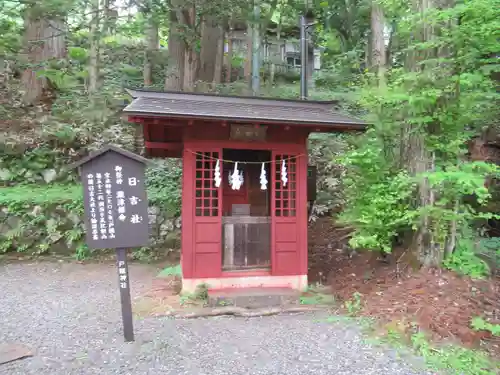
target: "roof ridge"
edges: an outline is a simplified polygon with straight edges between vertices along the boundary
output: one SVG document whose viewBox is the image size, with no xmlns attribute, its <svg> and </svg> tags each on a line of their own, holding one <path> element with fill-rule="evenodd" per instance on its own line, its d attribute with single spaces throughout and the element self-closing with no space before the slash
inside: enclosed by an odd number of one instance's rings
<svg viewBox="0 0 500 375">
<path fill-rule="evenodd" d="M 153 89 L 140 89 L 124 88 L 133 98 L 137 98 L 141 96 L 151 96 L 149 94 L 158 96 L 162 94 L 169 95 L 182 95 L 195 97 L 218 98 L 224 98 L 241 100 L 270 101 L 276 102 L 303 103 L 326 105 L 340 104 L 338 100 L 305 100 L 286 98 L 263 97 L 259 96 L 246 96 L 228 95 L 224 95 L 213 93 L 186 92 L 182 91 L 157 90 Z M 147 94 L 145 95 L 140 95 L 139 93 Z"/>
</svg>

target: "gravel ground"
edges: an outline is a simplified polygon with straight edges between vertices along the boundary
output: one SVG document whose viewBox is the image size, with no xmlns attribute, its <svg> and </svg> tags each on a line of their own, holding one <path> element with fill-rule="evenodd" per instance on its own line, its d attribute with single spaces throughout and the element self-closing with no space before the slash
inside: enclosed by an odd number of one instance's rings
<svg viewBox="0 0 500 375">
<path fill-rule="evenodd" d="M 13 375 L 127 374 L 142 375 L 148 374 L 237 375 L 309 375 L 335 374 L 340 375 L 424 375 L 399 360 L 394 352 L 369 346 L 355 328 L 327 322 L 311 315 L 286 315 L 250 319 L 225 317 L 193 320 L 176 320 L 165 318 L 135 319 L 136 342 L 127 344 L 123 342 L 116 272 L 114 265 L 85 265 L 62 263 L 0 265 L 0 342 L 29 345 L 33 350 L 35 356 L 0 366 L 0 375 Z M 133 293 L 137 295 L 148 287 L 156 270 L 146 266 L 132 265 L 130 269 Z"/>
</svg>

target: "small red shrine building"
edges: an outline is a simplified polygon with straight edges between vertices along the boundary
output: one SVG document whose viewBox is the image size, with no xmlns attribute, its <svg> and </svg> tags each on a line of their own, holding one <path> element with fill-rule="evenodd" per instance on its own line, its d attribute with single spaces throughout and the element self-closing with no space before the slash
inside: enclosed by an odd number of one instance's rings
<svg viewBox="0 0 500 375">
<path fill-rule="evenodd" d="M 212 289 L 247 287 L 285 287 L 301 290 L 307 287 L 308 258 L 307 227 L 307 177 L 308 167 L 307 144 L 308 135 L 313 132 L 359 131 L 365 128 L 364 121 L 333 112 L 333 102 L 303 101 L 176 92 L 158 92 L 142 90 L 128 90 L 134 100 L 124 110 L 130 121 L 142 124 L 146 156 L 153 158 L 174 157 L 183 159 L 181 260 L 184 292 L 193 292 L 199 284 L 205 283 Z"/>
</svg>

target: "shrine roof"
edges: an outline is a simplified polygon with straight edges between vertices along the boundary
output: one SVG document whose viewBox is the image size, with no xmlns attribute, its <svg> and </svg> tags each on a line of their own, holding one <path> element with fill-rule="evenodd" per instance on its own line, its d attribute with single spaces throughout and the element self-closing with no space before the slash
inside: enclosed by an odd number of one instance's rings
<svg viewBox="0 0 500 375">
<path fill-rule="evenodd" d="M 194 119 L 198 118 L 252 122 L 260 121 L 261 122 L 303 125 L 315 125 L 348 128 L 354 130 L 364 130 L 367 124 L 363 120 L 340 113 L 334 110 L 337 101 L 319 101 L 280 99 L 257 97 L 228 96 L 209 94 L 163 91 L 137 90 L 127 90 L 134 99 L 123 111 L 127 115 L 143 117 L 165 117 L 188 118 Z"/>
</svg>

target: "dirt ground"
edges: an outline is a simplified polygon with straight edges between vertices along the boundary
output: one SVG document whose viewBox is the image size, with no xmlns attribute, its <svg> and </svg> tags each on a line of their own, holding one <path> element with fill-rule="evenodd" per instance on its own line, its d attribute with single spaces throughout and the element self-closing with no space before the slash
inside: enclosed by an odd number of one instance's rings
<svg viewBox="0 0 500 375">
<path fill-rule="evenodd" d="M 332 292 L 340 301 L 352 298 L 354 292 L 362 293 L 363 309 L 361 315 L 376 317 L 385 322 L 401 322 L 407 326 L 415 322 L 438 340 L 459 340 L 468 347 L 482 347 L 495 356 L 500 357 L 500 339 L 485 331 L 478 332 L 470 328 L 471 319 L 479 315 L 493 323 L 500 323 L 500 280 L 472 280 L 467 277 L 460 277 L 451 272 L 423 269 L 415 271 L 404 262 L 403 250 L 396 251 L 390 258 L 390 263 L 383 263 L 374 253 L 348 254 L 341 250 L 343 242 L 338 239 L 345 237 L 345 231 L 333 225 L 331 218 L 322 218 L 309 227 L 309 260 L 310 268 L 309 277 L 312 282 L 320 282 L 331 285 Z"/>
</svg>

